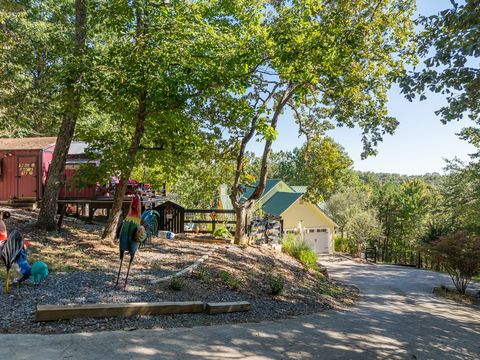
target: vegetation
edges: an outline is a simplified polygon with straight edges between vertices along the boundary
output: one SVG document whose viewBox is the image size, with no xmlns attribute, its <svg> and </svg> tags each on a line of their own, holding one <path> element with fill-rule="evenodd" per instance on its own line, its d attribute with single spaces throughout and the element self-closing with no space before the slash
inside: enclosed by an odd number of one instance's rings
<svg viewBox="0 0 480 360">
<path fill-rule="evenodd" d="M 279 295 L 283 292 L 285 283 L 284 279 L 280 275 L 274 276 L 276 275 L 269 274 L 268 276 L 268 280 L 267 280 L 269 285 L 271 294 L 275 296 Z"/>
<path fill-rule="evenodd" d="M 170 281 L 169 286 L 170 289 L 177 291 L 179 291 L 183 289 L 185 283 L 183 278 L 179 276 L 173 276 Z"/>
<path fill-rule="evenodd" d="M 480 113 L 480 105 L 478 89 L 479 68 L 475 64 L 480 56 L 480 46 L 478 28 L 478 20 L 480 16 L 480 8 L 478 0 L 468 0 L 460 2 L 456 0 L 451 0 L 452 6 L 432 16 L 419 18 L 418 23 L 422 26 L 422 30 L 417 37 L 418 43 L 418 53 L 424 59 L 422 67 L 410 74 L 402 83 L 403 90 L 407 98 L 411 100 L 419 93 L 421 101 L 425 99 L 427 90 L 445 95 L 448 104 L 437 111 L 444 122 L 456 121 L 466 115 L 472 120 L 477 121 Z M 473 128 L 468 128 L 463 131 L 463 136 L 475 142 L 479 141 L 480 130 Z"/>
<path fill-rule="evenodd" d="M 239 289 L 241 284 L 241 280 L 230 273 L 226 271 L 220 271 L 218 275 L 218 276 L 226 286 L 233 290 L 237 290 Z"/>
<path fill-rule="evenodd" d="M 474 276 L 480 275 L 480 237 L 463 232 L 456 232 L 442 237 L 430 244 L 425 246 L 426 249 L 437 262 L 447 271 L 459 293 L 465 294 L 468 285 Z"/>
<path fill-rule="evenodd" d="M 292 234 L 287 234 L 282 241 L 282 251 L 297 259 L 301 263 L 308 269 L 316 268 L 317 264 L 317 256 L 315 252 L 303 241 Z"/>
<path fill-rule="evenodd" d="M 232 238 L 233 236 L 228 229 L 224 226 L 218 226 L 213 233 L 213 236 L 218 237 L 228 238 Z"/>
</svg>

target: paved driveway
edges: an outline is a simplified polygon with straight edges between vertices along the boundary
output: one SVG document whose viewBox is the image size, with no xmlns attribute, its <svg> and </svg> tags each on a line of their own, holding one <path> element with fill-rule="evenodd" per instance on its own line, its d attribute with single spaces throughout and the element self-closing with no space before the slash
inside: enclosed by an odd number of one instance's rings
<svg viewBox="0 0 480 360">
<path fill-rule="evenodd" d="M 333 311 L 276 322 L 265 322 L 256 324 L 228 325 L 167 330 L 142 330 L 130 332 L 108 332 L 91 334 L 39 335 L 0 335 L 0 359 L 116 359 L 287 359 L 377 359 L 480 359 L 480 309 L 457 305 L 452 302 L 435 298 L 430 295 L 433 286 L 450 283 L 446 275 L 408 268 L 359 264 L 346 260 L 324 257 L 320 260 L 327 266 L 332 277 L 357 285 L 363 291 L 359 304 L 345 312 Z"/>
</svg>

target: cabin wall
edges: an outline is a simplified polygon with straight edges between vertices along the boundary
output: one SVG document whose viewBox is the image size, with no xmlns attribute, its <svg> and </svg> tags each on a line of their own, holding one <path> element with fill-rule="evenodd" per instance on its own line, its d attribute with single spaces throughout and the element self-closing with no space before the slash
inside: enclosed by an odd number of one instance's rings
<svg viewBox="0 0 480 360">
<path fill-rule="evenodd" d="M 56 145 L 52 145 L 52 146 L 44 150 L 42 154 L 42 172 L 40 188 L 40 198 L 44 196 L 43 195 L 44 188 L 46 184 L 46 179 L 49 167 L 51 163 L 53 158 L 53 153 Z"/>
<path fill-rule="evenodd" d="M 20 198 L 24 197 L 40 199 L 41 194 L 41 189 L 42 167 L 40 166 L 41 152 L 40 150 L 0 150 L 1 169 L 0 182 L 0 201 L 8 201 L 14 198 L 20 197 Z M 30 167 L 32 168 L 32 174 L 22 178 L 20 177 L 19 160 L 28 162 Z M 26 180 L 28 177 L 29 188 L 25 193 L 22 185 Z"/>
<path fill-rule="evenodd" d="M 76 164 L 69 164 L 68 161 L 65 167 L 64 178 L 65 179 L 64 186 L 60 189 L 59 198 L 66 199 L 95 199 L 96 195 L 96 184 L 80 189 L 75 188 L 73 185 L 74 177 L 77 172 L 80 165 Z"/>
</svg>

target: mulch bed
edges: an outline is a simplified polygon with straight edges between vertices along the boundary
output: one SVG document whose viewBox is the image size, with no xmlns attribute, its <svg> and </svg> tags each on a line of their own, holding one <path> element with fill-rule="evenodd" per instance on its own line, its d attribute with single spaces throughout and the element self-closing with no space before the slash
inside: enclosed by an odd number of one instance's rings
<svg viewBox="0 0 480 360">
<path fill-rule="evenodd" d="M 38 287 L 28 284 L 12 287 L 8 294 L 0 294 L 0 333 L 60 333 L 113 330 L 129 330 L 159 327 L 164 328 L 272 320 L 318 312 L 326 309 L 346 306 L 354 301 L 357 295 L 356 290 L 333 283 L 316 272 L 306 270 L 293 258 L 264 247 L 250 247 L 243 249 L 233 245 L 220 245 L 216 252 L 190 276 L 186 277 L 181 290 L 171 290 L 169 282 L 152 284 L 152 280 L 174 273 L 191 264 L 212 249 L 213 245 L 187 241 L 157 239 L 154 243 L 139 252 L 133 263 L 127 291 L 118 290 L 113 287 L 119 263 L 117 245 L 101 242 L 100 237 L 101 227 L 66 221 L 64 230 L 51 233 L 40 231 L 29 226 L 36 216 L 33 212 L 12 210 L 13 217 L 7 221 L 7 229 L 18 228 L 32 244 L 30 261 L 43 260 L 49 265 L 51 273 L 46 282 Z M 204 314 L 187 314 L 152 316 L 137 316 L 129 318 L 92 318 L 46 323 L 34 323 L 35 304 L 79 304 L 133 302 L 188 301 L 193 300 L 208 302 L 233 301 L 249 301 L 252 306 L 249 312 L 210 315 Z M 272 296 L 269 283 L 272 277 L 281 278 L 284 284 L 284 290 L 280 295 Z M 237 289 L 220 277 L 221 272 L 227 273 L 236 283 Z M 124 279 L 126 269 L 124 265 L 120 282 Z M 4 275 L 0 273 L 0 283 L 4 283 Z"/>
</svg>

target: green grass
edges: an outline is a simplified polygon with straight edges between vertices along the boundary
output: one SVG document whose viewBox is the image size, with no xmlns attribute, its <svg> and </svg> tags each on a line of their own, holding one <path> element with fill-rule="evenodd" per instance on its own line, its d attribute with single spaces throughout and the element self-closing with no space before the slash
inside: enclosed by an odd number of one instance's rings
<svg viewBox="0 0 480 360">
<path fill-rule="evenodd" d="M 241 282 L 238 278 L 226 271 L 220 271 L 218 275 L 225 285 L 234 290 L 238 290 L 241 284 Z"/>
<path fill-rule="evenodd" d="M 172 290 L 181 291 L 184 286 L 184 279 L 178 276 L 173 276 L 170 281 L 169 286 Z"/>
<path fill-rule="evenodd" d="M 282 245 L 282 251 L 297 259 L 301 263 L 308 269 L 316 268 L 317 264 L 317 254 L 304 242 L 293 235 L 289 234 L 283 238 Z"/>
</svg>

